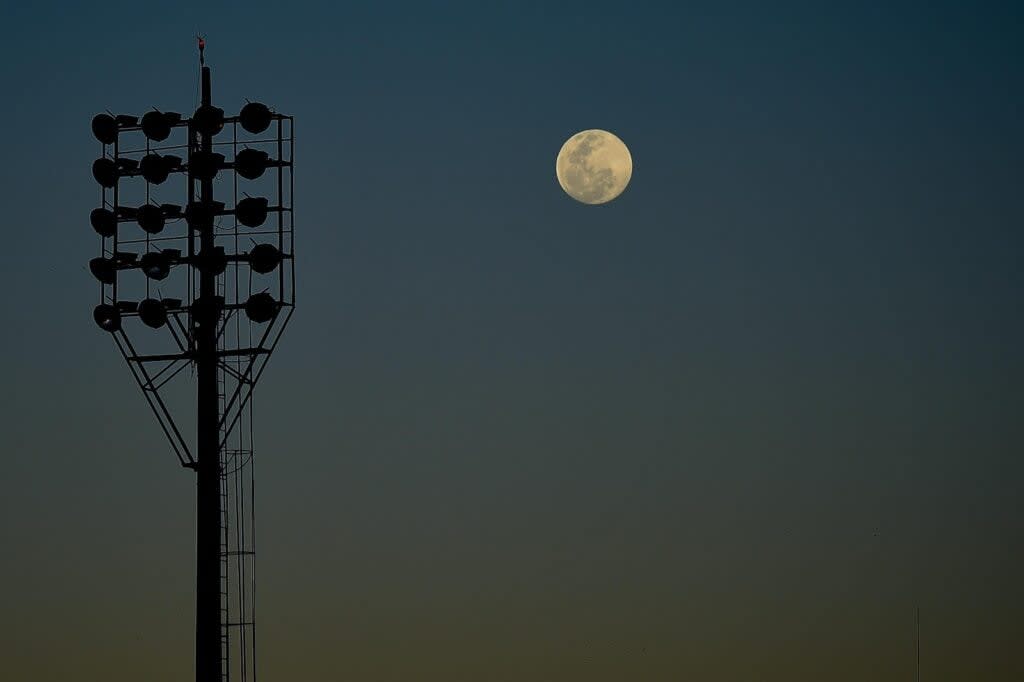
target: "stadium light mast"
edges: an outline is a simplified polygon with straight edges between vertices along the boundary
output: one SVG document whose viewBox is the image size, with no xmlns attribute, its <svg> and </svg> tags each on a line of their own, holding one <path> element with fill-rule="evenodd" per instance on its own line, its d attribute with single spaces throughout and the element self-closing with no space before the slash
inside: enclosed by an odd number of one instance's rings
<svg viewBox="0 0 1024 682">
<path fill-rule="evenodd" d="M 90 271 L 99 282 L 100 300 L 93 313 L 96 324 L 113 337 L 183 467 L 195 471 L 197 496 L 195 673 L 197 682 L 256 679 L 254 582 L 252 391 L 294 310 L 295 294 L 293 223 L 293 118 L 276 113 L 262 103 L 248 102 L 234 118 L 213 104 L 210 67 L 204 61 L 205 42 L 199 37 L 201 104 L 190 118 L 154 109 L 141 116 L 100 114 L 92 120 L 93 135 L 101 142 L 104 154 L 93 163 L 93 176 L 102 188 L 102 206 L 92 211 L 91 223 L 101 239 L 101 254 L 90 261 Z M 186 366 L 195 370 L 195 410 L 184 409 L 184 419 L 194 418 L 194 449 L 183 435 L 166 388 L 187 378 Z M 186 178 L 186 205 L 159 203 L 155 198 L 172 175 Z M 122 139 L 142 133 L 145 146 L 127 149 Z M 140 329 L 133 319 L 142 324 L 139 351 L 127 331 Z M 166 142 L 177 130 L 187 135 L 184 145 Z M 165 297 L 156 283 L 179 290 L 176 297 Z M 231 207 L 214 198 L 216 190 L 232 197 Z M 133 221 L 144 232 L 141 237 L 125 233 Z M 144 179 L 133 195 L 125 179 Z M 248 191 L 263 191 L 271 197 L 250 197 Z M 229 131 L 230 141 L 214 140 Z"/>
</svg>

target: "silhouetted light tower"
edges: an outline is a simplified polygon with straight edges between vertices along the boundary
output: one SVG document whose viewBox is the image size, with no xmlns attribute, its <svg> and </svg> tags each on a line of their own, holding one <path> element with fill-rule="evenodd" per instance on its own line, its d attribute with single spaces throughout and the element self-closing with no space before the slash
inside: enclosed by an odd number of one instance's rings
<svg viewBox="0 0 1024 682">
<path fill-rule="evenodd" d="M 200 39 L 201 102 L 190 118 L 155 109 L 140 116 L 100 114 L 92 119 L 92 132 L 102 144 L 102 155 L 92 165 L 93 176 L 102 187 L 102 206 L 91 211 L 91 224 L 101 238 L 101 255 L 89 261 L 90 271 L 99 282 L 100 300 L 93 313 L 96 324 L 113 337 L 182 465 L 197 473 L 196 681 L 212 682 L 230 679 L 234 663 L 240 680 L 255 679 L 252 391 L 295 307 L 292 188 L 293 119 L 256 102 L 248 102 L 235 117 L 212 104 L 210 69 L 203 59 L 204 42 Z M 180 387 L 190 375 L 195 379 L 194 403 Z M 174 398 L 194 407 L 172 416 Z M 193 448 L 184 434 L 188 420 L 196 433 Z M 162 202 L 177 190 L 185 203 Z M 184 139 L 177 144 L 170 138 L 180 133 Z M 169 182 L 179 176 L 185 185 Z"/>
</svg>

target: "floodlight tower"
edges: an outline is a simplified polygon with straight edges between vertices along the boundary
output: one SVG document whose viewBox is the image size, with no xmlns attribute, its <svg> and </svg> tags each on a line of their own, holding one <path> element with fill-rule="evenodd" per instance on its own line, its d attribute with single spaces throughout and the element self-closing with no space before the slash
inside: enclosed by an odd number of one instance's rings
<svg viewBox="0 0 1024 682">
<path fill-rule="evenodd" d="M 202 55 L 206 44 L 200 39 L 201 103 L 190 118 L 154 109 L 141 116 L 98 114 L 91 127 L 104 152 L 93 164 L 93 176 L 102 188 L 102 205 L 91 213 L 91 224 L 101 238 L 101 255 L 90 260 L 90 270 L 99 282 L 100 300 L 94 311 L 94 322 L 113 337 L 183 467 L 195 471 L 197 492 L 195 669 L 197 682 L 223 682 L 235 671 L 237 680 L 255 680 L 254 540 L 252 506 L 252 391 L 294 310 L 293 167 L 294 120 L 257 102 L 248 102 L 236 117 L 228 117 L 212 103 L 211 73 Z M 192 448 L 172 413 L 170 393 L 189 375 L 184 368 L 192 367 L 195 380 L 194 409 L 184 409 L 184 419 L 194 420 L 195 440 Z M 155 200 L 164 183 L 175 174 L 185 179 L 185 206 Z M 141 353 L 128 333 L 132 317 L 142 324 Z M 133 204 L 127 180 L 139 176 L 146 181 Z M 125 145 L 125 139 L 140 132 L 145 139 L 144 147 Z M 164 297 L 157 281 L 178 287 L 176 297 Z M 178 130 L 187 135 L 183 144 L 164 143 Z M 145 236 L 125 235 L 129 222 L 136 222 Z M 233 198 L 230 208 L 214 198 L 216 189 Z M 270 197 L 248 196 L 248 190 L 266 192 Z M 230 141 L 214 140 L 230 130 Z"/>
</svg>

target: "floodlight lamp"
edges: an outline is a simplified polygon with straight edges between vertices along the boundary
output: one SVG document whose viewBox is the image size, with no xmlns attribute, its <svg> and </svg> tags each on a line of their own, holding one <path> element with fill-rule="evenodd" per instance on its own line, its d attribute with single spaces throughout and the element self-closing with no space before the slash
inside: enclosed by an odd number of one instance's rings
<svg viewBox="0 0 1024 682">
<path fill-rule="evenodd" d="M 105 331 L 112 333 L 118 331 L 121 327 L 121 316 L 119 310 L 114 306 L 106 304 L 100 304 L 94 308 L 94 320 L 99 327 Z"/>
<path fill-rule="evenodd" d="M 138 309 L 138 315 L 142 322 L 151 328 L 158 329 L 167 323 L 167 311 L 162 301 L 151 298 L 147 298 L 139 302 Z"/>
<path fill-rule="evenodd" d="M 142 255 L 139 261 L 139 267 L 148 278 L 155 280 L 164 280 L 169 274 L 171 266 L 171 260 L 168 254 L 161 252 L 149 252 Z"/>
<path fill-rule="evenodd" d="M 269 126 L 272 119 L 272 114 L 267 106 L 258 102 L 248 102 L 241 110 L 239 116 L 239 121 L 244 129 L 248 132 L 254 134 L 258 134 L 264 132 Z"/>
<path fill-rule="evenodd" d="M 257 227 L 263 224 L 267 218 L 268 210 L 268 199 L 260 197 L 249 197 L 239 201 L 236 205 L 235 210 L 235 215 L 239 223 L 248 227 Z"/>
<path fill-rule="evenodd" d="M 224 165 L 225 158 L 222 154 L 204 151 L 197 151 L 190 156 L 188 164 L 188 169 L 190 173 L 195 179 L 204 180 L 209 180 L 213 179 Z"/>
<path fill-rule="evenodd" d="M 146 232 L 150 234 L 157 234 L 161 232 L 165 225 L 165 220 L 164 213 L 161 207 L 153 204 L 144 204 L 137 209 L 136 215 L 136 219 L 140 227 Z"/>
<path fill-rule="evenodd" d="M 189 202 L 184 213 L 187 222 L 192 229 L 199 230 L 212 229 L 214 218 L 222 213 L 224 209 L 224 203 L 216 201 L 205 202 L 201 201 Z"/>
<path fill-rule="evenodd" d="M 252 270 L 260 274 L 266 274 L 271 272 L 282 262 L 282 256 L 279 250 L 271 244 L 264 243 L 257 245 L 249 252 L 248 259 Z"/>
<path fill-rule="evenodd" d="M 197 268 L 202 272 L 211 274 L 216 276 L 225 272 L 227 265 L 227 258 L 224 248 L 220 246 L 216 246 L 210 251 L 202 250 L 196 257 L 194 263 Z"/>
<path fill-rule="evenodd" d="M 156 153 L 147 155 L 141 160 L 140 167 L 140 171 L 144 178 L 152 184 L 160 184 L 164 182 L 172 171 L 180 168 L 182 159 L 176 156 L 170 155 L 162 156 Z"/>
<path fill-rule="evenodd" d="M 94 161 L 92 168 L 92 173 L 95 180 L 102 186 L 106 188 L 110 188 L 114 187 L 119 176 L 115 162 L 112 159 L 102 158 Z"/>
<path fill-rule="evenodd" d="M 234 163 L 234 167 L 237 174 L 247 179 L 257 179 L 262 175 L 270 164 L 269 156 L 265 151 L 254 149 L 243 149 L 236 154 Z"/>
<path fill-rule="evenodd" d="M 116 277 L 117 266 L 113 259 L 101 257 L 90 259 L 89 265 L 90 273 L 99 281 L 104 284 L 110 285 L 115 283 Z"/>
<path fill-rule="evenodd" d="M 206 104 L 199 107 L 194 114 L 191 123 L 194 130 L 204 135 L 213 136 L 221 132 L 224 126 L 224 111 L 216 106 Z"/>
<path fill-rule="evenodd" d="M 115 118 L 108 114 L 98 114 L 92 120 L 91 127 L 94 135 L 102 144 L 112 144 L 117 140 L 118 130 L 119 126 Z"/>
<path fill-rule="evenodd" d="M 191 307 L 191 311 L 193 316 L 199 324 L 215 324 L 219 318 L 224 305 L 224 296 L 215 296 L 211 298 L 201 297 L 194 299 Z"/>
<path fill-rule="evenodd" d="M 117 226 L 117 218 L 113 211 L 103 208 L 97 208 L 92 210 L 90 217 L 90 221 L 93 228 L 97 233 L 104 237 L 112 237 L 116 234 Z"/>
<path fill-rule="evenodd" d="M 119 177 L 134 172 L 139 163 L 133 159 L 121 158 L 113 159 L 104 157 L 95 160 L 92 166 L 92 173 L 94 178 L 99 184 L 105 188 L 111 188 L 115 186 Z"/>
<path fill-rule="evenodd" d="M 269 321 L 276 316 L 279 306 L 278 302 L 268 293 L 263 292 L 251 296 L 245 303 L 245 310 L 247 317 L 254 322 L 259 323 L 264 323 Z"/>
<path fill-rule="evenodd" d="M 170 204 L 161 204 L 160 207 L 166 218 L 177 219 L 181 218 L 183 214 L 183 210 L 180 205 Z"/>
<path fill-rule="evenodd" d="M 171 128 L 181 120 L 181 114 L 172 112 L 162 112 L 155 109 L 143 115 L 141 123 L 142 130 L 144 134 L 148 139 L 159 142 L 165 140 L 170 134 Z"/>
</svg>

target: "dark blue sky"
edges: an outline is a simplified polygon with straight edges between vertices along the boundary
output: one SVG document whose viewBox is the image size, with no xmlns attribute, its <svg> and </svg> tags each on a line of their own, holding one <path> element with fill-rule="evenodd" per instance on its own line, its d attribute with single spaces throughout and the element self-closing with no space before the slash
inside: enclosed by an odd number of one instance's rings
<svg viewBox="0 0 1024 682">
<path fill-rule="evenodd" d="M 88 170 L 98 151 L 88 120 L 99 111 L 138 113 L 152 106 L 189 112 L 196 102 L 195 32 L 206 33 L 216 102 L 230 112 L 256 98 L 296 117 L 296 208 L 299 308 L 258 393 L 261 657 L 268 677 L 377 680 L 714 680 L 906 679 L 911 672 L 914 604 L 924 612 L 928 680 L 1020 679 L 1024 669 L 1008 652 L 1021 635 L 1024 517 L 1020 514 L 1024 247 L 1023 12 L 1014 3 L 577 3 L 291 3 L 57 5 L 4 7 L 0 58 L 7 163 L 2 166 L 7 236 L 4 365 L 2 532 L 0 676 L 172 680 L 189 674 L 191 653 L 192 477 L 177 466 L 111 342 L 90 321 L 95 292 L 85 265 L 99 247 L 87 217 L 99 194 Z M 569 135 L 592 126 L 613 131 L 630 147 L 636 168 L 629 189 L 611 204 L 592 208 L 566 198 L 554 177 L 554 155 Z M 109 663 L 127 650 L 133 669 L 122 676 Z"/>
</svg>

